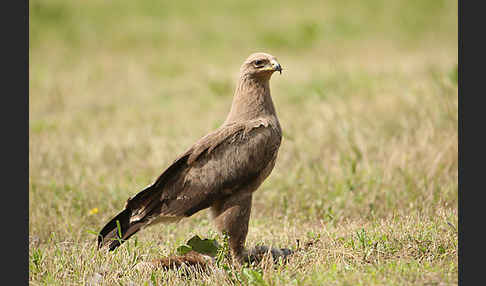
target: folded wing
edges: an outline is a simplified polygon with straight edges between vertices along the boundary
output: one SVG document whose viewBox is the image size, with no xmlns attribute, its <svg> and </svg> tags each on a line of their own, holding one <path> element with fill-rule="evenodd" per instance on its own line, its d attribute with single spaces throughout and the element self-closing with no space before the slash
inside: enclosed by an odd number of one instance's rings
<svg viewBox="0 0 486 286">
<path fill-rule="evenodd" d="M 99 247 L 109 244 L 112 251 L 124 241 L 144 227 L 154 223 L 176 221 L 184 217 L 190 216 L 200 210 L 210 207 L 214 202 L 232 194 L 261 178 L 268 165 L 274 163 L 281 140 L 280 132 L 265 120 L 259 119 L 241 123 L 236 123 L 224 126 L 202 138 L 181 156 L 161 174 L 155 182 L 132 198 L 128 200 L 124 210 L 109 222 L 100 232 L 98 243 Z"/>
</svg>

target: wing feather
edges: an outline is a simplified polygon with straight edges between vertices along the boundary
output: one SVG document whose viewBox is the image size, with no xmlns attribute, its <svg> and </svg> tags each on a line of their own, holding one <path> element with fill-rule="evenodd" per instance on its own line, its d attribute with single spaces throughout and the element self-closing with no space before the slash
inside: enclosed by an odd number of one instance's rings
<svg viewBox="0 0 486 286">
<path fill-rule="evenodd" d="M 243 123 L 238 123 L 224 126 L 202 138 L 169 166 L 157 179 L 154 183 L 127 201 L 125 208 L 131 212 L 130 222 L 147 221 L 148 225 L 159 216 L 177 217 L 189 216 L 198 211 L 208 207 L 216 200 L 224 196 L 230 195 L 244 185 L 248 184 L 257 178 L 262 170 L 275 158 L 281 139 L 280 133 L 265 120 L 259 119 Z"/>
</svg>

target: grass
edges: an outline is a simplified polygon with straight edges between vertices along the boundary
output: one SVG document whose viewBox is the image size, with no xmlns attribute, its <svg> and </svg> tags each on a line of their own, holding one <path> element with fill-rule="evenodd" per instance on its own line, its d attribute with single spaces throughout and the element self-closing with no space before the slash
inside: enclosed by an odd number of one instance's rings
<svg viewBox="0 0 486 286">
<path fill-rule="evenodd" d="M 366 6 L 360 1 L 248 1 L 234 2 L 214 1 L 210 4 L 194 1 L 181 3 L 157 1 L 88 1 L 32 0 L 30 4 L 29 92 L 29 280 L 31 285 L 179 285 L 454 285 L 458 283 L 457 236 L 458 155 L 457 30 L 457 1 L 368 1 Z M 213 274 L 197 273 L 187 276 L 177 271 L 135 270 L 137 263 L 176 253 L 176 249 L 194 235 L 221 240 L 204 211 L 175 225 L 155 226 L 140 233 L 112 254 L 96 251 L 95 234 L 124 204 L 127 199 L 152 182 L 171 161 L 199 138 L 221 124 L 229 109 L 240 63 L 253 51 L 266 51 L 276 56 L 285 69 L 271 79 L 272 93 L 284 134 L 275 169 L 255 195 L 247 245 L 263 244 L 296 248 L 296 241 L 318 240 L 312 247 L 295 255 L 288 265 L 252 269 L 218 268 Z"/>
</svg>

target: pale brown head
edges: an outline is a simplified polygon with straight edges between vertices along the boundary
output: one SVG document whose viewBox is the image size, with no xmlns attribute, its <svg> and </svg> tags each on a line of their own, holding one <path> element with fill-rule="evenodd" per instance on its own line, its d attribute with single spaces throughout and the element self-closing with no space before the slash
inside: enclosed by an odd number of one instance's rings
<svg viewBox="0 0 486 286">
<path fill-rule="evenodd" d="M 269 79 L 272 74 L 276 71 L 282 72 L 282 68 L 275 57 L 269 54 L 260 52 L 258 53 L 254 53 L 249 56 L 242 65 L 240 69 L 240 77 L 248 76 L 260 78 Z"/>
</svg>

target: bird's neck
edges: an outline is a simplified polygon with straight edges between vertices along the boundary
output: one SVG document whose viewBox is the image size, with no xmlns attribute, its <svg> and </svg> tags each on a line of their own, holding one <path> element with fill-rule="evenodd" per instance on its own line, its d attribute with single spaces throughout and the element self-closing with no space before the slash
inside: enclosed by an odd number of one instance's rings
<svg viewBox="0 0 486 286">
<path fill-rule="evenodd" d="M 274 105 L 271 97 L 269 83 L 269 78 L 255 78 L 247 76 L 240 78 L 236 88 L 230 112 L 227 117 L 225 123 L 237 122 L 249 120 L 262 117 L 274 117 L 277 119 Z"/>
</svg>

